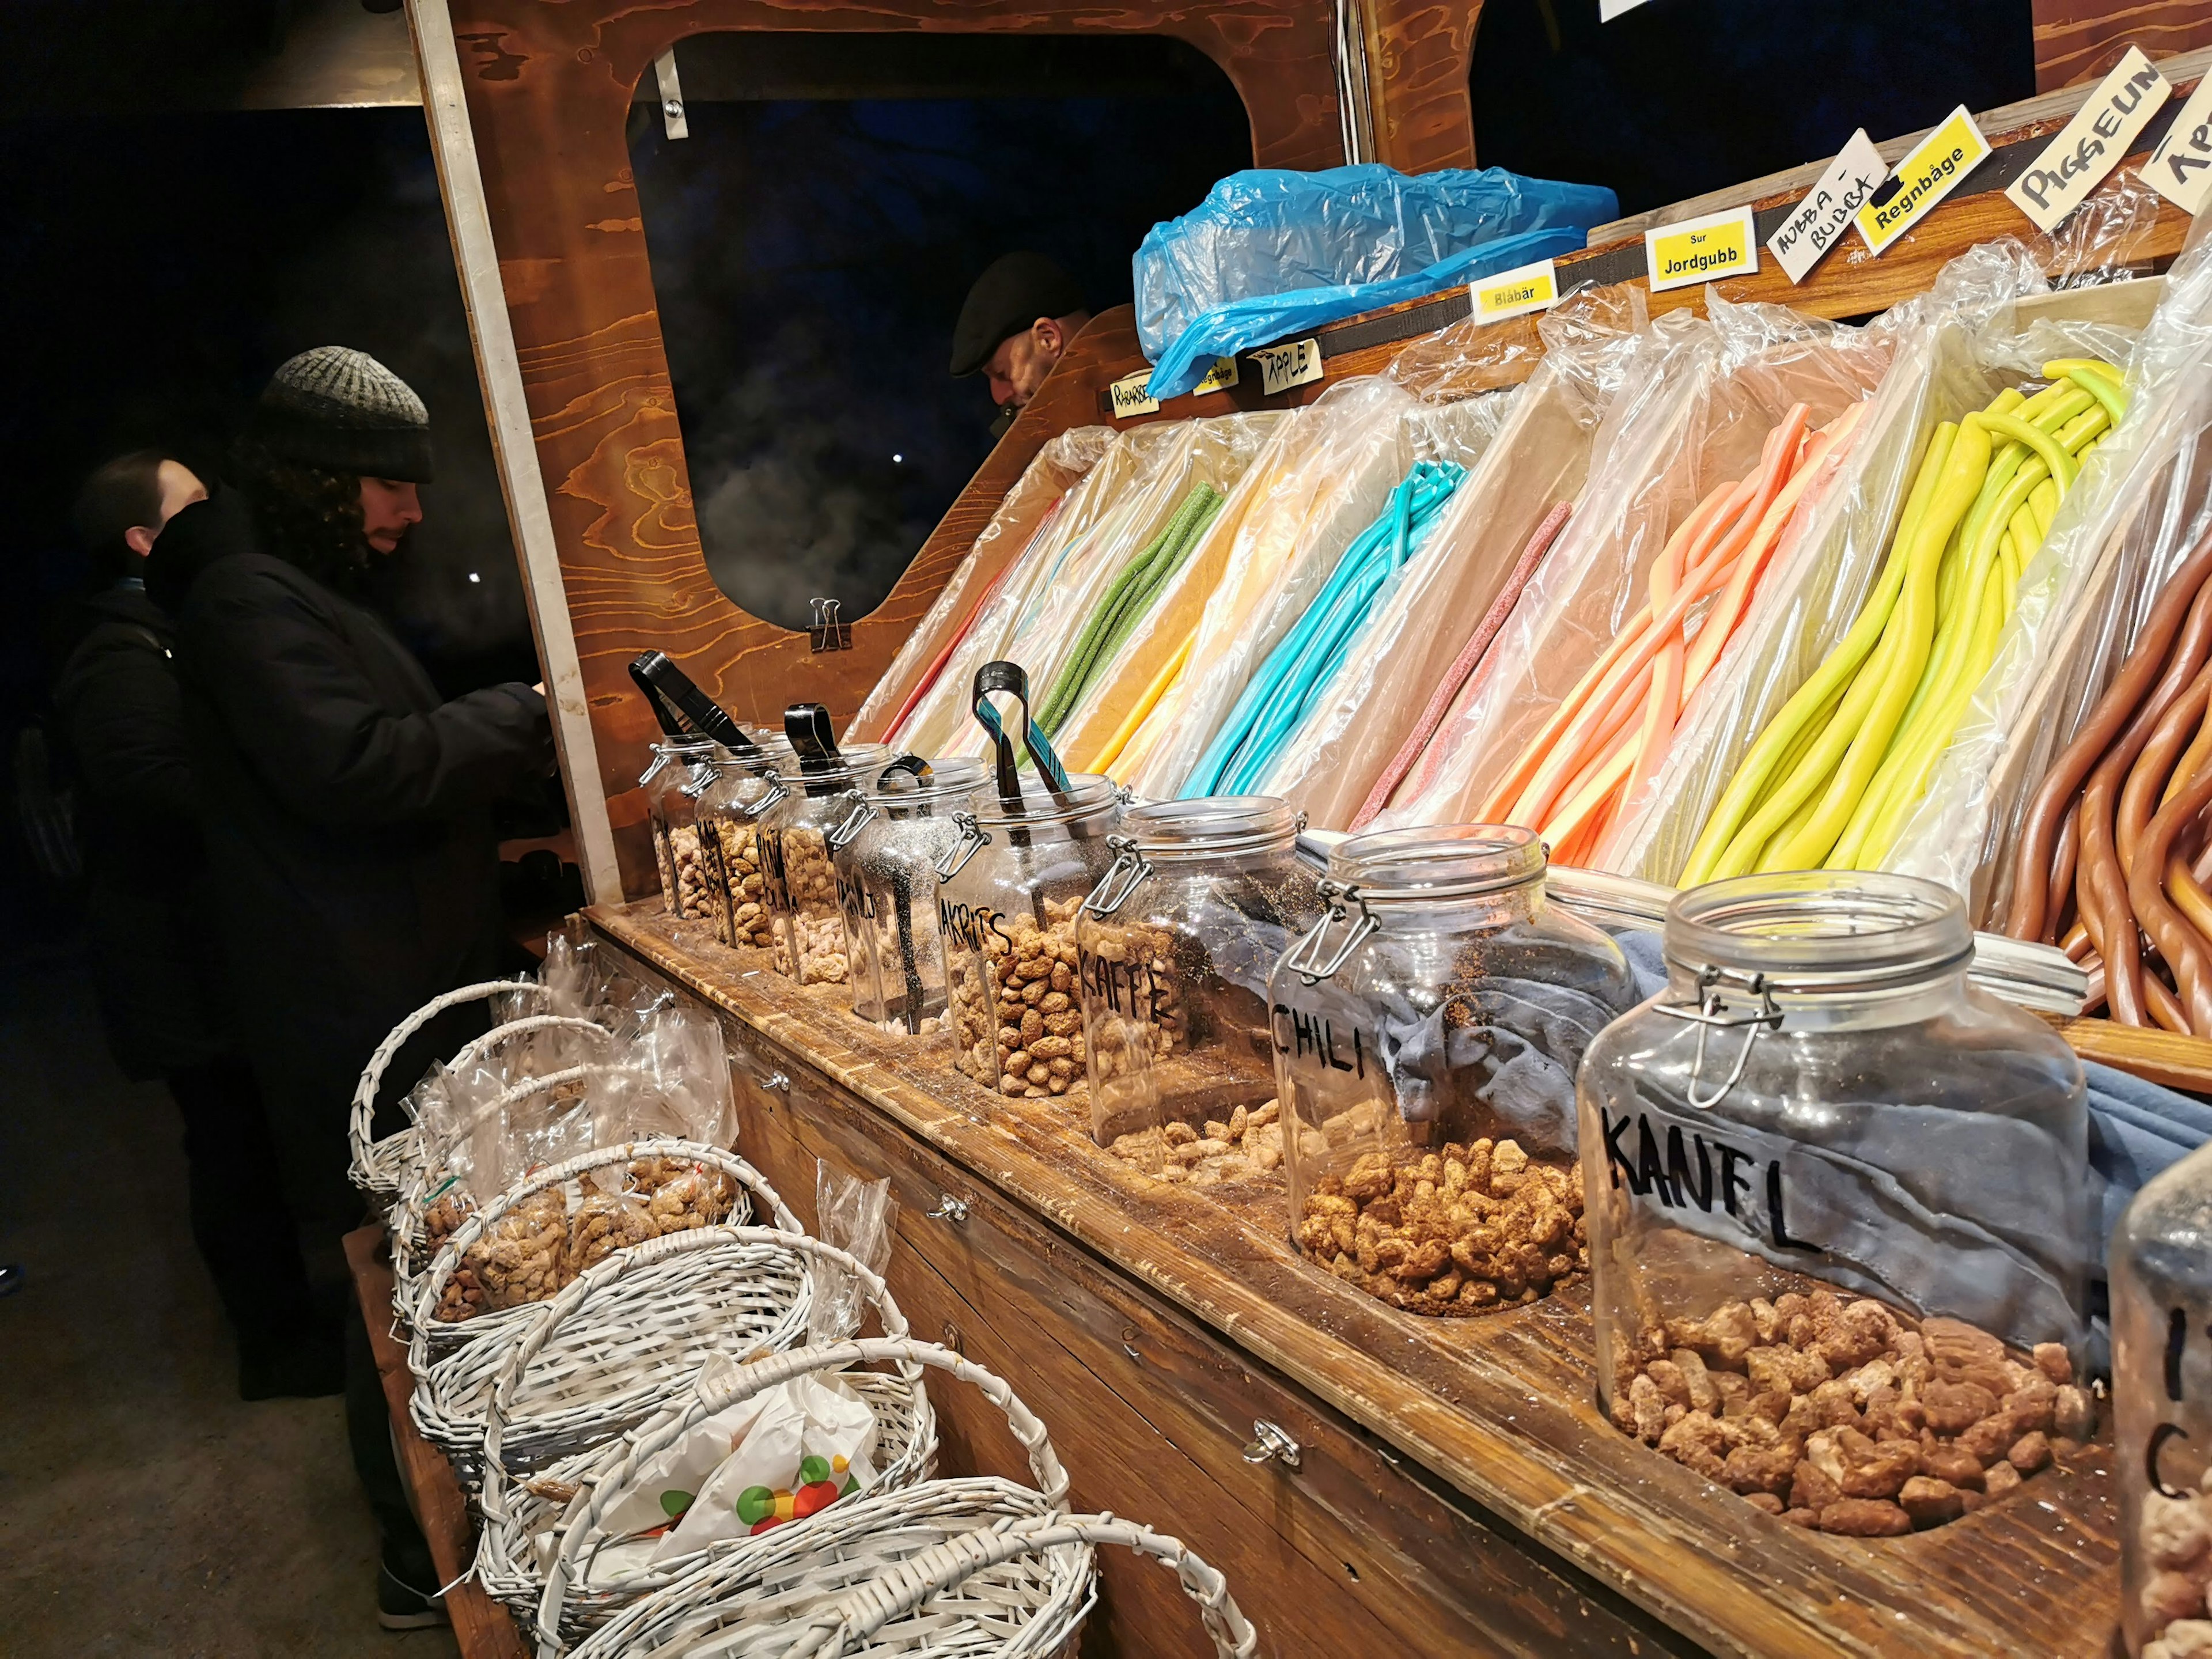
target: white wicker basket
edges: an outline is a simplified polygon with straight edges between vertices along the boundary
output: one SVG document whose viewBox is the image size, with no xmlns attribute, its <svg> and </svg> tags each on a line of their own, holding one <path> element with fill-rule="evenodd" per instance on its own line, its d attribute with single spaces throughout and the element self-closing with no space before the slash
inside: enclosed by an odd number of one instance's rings
<svg viewBox="0 0 2212 1659">
<path fill-rule="evenodd" d="M 674 1582 L 618 1612 L 573 1650 L 574 1659 L 661 1653 L 779 1654 L 798 1632 L 789 1623 L 806 1619 L 949 1538 L 1021 1521 L 1058 1516 L 1064 1510 L 1068 1481 L 1042 1425 L 1002 1379 L 936 1344 L 873 1338 L 794 1351 L 750 1364 L 724 1389 L 702 1391 L 701 1407 L 717 1411 L 797 1375 L 884 1361 L 921 1362 L 975 1386 L 1003 1411 L 1029 1457 L 1036 1489 L 996 1476 L 936 1479 L 900 1490 L 869 1489 L 798 1522 L 716 1545 Z M 1071 1625 L 1079 1620 L 1091 1596 L 1091 1560 L 1088 1547 L 1070 1543 L 1047 1548 L 1026 1564 L 1024 1598 L 1037 1612 Z M 541 1659 L 549 1659 L 574 1629 L 563 1607 L 564 1591 L 595 1515 L 595 1500 L 620 1488 L 612 1480 L 572 1509 L 538 1618 Z"/>
<path fill-rule="evenodd" d="M 406 1042 L 427 1024 L 450 1009 L 507 992 L 542 996 L 545 988 L 534 981 L 492 981 L 462 987 L 432 1000 L 397 1024 L 373 1054 L 356 1087 L 349 1113 L 350 1176 L 356 1185 L 373 1193 L 395 1197 L 401 1192 L 407 1166 L 419 1158 L 419 1134 L 412 1124 L 380 1141 L 374 1140 L 374 1103 L 385 1073 Z"/>
<path fill-rule="evenodd" d="M 466 1487 L 477 1482 L 494 1387 L 511 1371 L 503 1420 L 506 1468 L 511 1473 L 532 1473 L 556 1459 L 595 1446 L 658 1413 L 688 1387 L 709 1354 L 780 1352 L 805 1341 L 812 1277 L 804 1256 L 757 1230 L 716 1226 L 671 1234 L 611 1253 L 546 1303 L 530 1305 L 534 1316 L 513 1340 L 470 1342 L 430 1364 L 410 1400 L 410 1416 L 423 1437 L 446 1452 Z"/>
<path fill-rule="evenodd" d="M 421 1236 L 429 1208 L 453 1179 L 449 1176 L 433 1185 L 434 1170 L 424 1164 L 410 1179 L 387 1217 L 393 1280 L 393 1306 L 398 1325 L 411 1330 L 423 1276 L 431 1264 L 422 1261 L 428 1247 Z M 518 1081 L 479 1108 L 470 1120 L 470 1127 L 507 1114 L 513 1108 L 536 1095 L 574 1085 L 592 1085 L 623 1077 L 651 1088 L 659 1086 L 660 1079 L 650 1071 L 631 1066 L 586 1064 Z M 517 1193 L 543 1172 L 535 1172 L 514 1186 Z M 735 1214 L 732 1218 L 743 1222 L 749 1214 Z M 513 1196 L 504 1193 L 493 1201 Z"/>
<path fill-rule="evenodd" d="M 395 1278 L 395 1303 L 409 1335 L 409 1364 L 418 1386 L 428 1378 L 433 1361 L 463 1346 L 486 1341 L 520 1340 L 538 1305 L 527 1304 L 480 1314 L 465 1321 L 441 1322 L 434 1316 L 448 1280 L 478 1238 L 526 1199 L 609 1164 L 650 1156 L 683 1159 L 730 1176 L 738 1188 L 728 1223 L 742 1224 L 754 1213 L 750 1199 L 762 1200 L 776 1225 L 795 1234 L 804 1230 L 775 1189 L 751 1165 L 728 1150 L 675 1138 L 657 1138 L 596 1148 L 532 1173 L 471 1216 L 443 1244 L 426 1273 L 402 1282 L 404 1240 L 395 1231 L 392 1253 Z M 538 1087 L 554 1086 L 561 1073 L 535 1082 Z"/>
<path fill-rule="evenodd" d="M 483 1520 L 472 1575 L 487 1592 L 509 1606 L 523 1629 L 533 1628 L 547 1579 L 538 1540 L 587 1513 L 594 1519 L 628 1487 L 638 1469 L 716 1409 L 694 1396 L 672 1403 L 658 1418 L 585 1455 L 565 1457 L 529 1481 L 514 1481 L 505 1449 L 504 1402 L 514 1398 L 528 1356 L 518 1348 L 507 1364 L 494 1394 L 484 1446 Z M 871 1405 L 878 1423 L 875 1491 L 908 1487 L 931 1477 L 937 1451 L 936 1425 L 918 1363 L 902 1362 L 896 1372 L 849 1371 L 841 1378 Z M 696 1556 L 629 1576 L 590 1572 L 588 1560 L 568 1571 L 559 1613 L 571 1640 L 580 1639 L 615 1612 L 693 1570 Z M 880 1279 L 848 1253 L 809 1237 L 744 1228 L 729 1231 L 807 1259 L 815 1273 L 826 1264 L 851 1274 L 890 1339 L 908 1337 L 908 1323 Z M 750 1352 L 733 1344 L 722 1352 L 750 1359 Z"/>
<path fill-rule="evenodd" d="M 1108 1514 L 1053 1516 L 956 1536 L 908 1559 L 809 1618 L 786 1644 L 696 1645 L 687 1650 L 693 1656 L 775 1654 L 781 1659 L 842 1659 L 863 1652 L 872 1659 L 1074 1659 L 1091 1595 L 1071 1620 L 1059 1610 L 1052 1554 L 1066 1547 L 1120 1546 L 1152 1558 L 1175 1571 L 1221 1659 L 1254 1659 L 1258 1635 L 1231 1596 L 1223 1576 L 1178 1540 Z"/>
</svg>

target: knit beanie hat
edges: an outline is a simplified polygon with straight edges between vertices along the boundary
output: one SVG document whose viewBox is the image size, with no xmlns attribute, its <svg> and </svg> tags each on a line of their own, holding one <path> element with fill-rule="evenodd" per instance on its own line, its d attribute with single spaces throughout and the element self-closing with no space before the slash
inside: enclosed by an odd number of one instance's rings
<svg viewBox="0 0 2212 1659">
<path fill-rule="evenodd" d="M 248 434 L 280 459 L 340 474 L 428 483 L 433 476 L 428 412 L 418 394 L 389 370 L 363 351 L 327 345 L 303 352 L 281 365 L 260 395 L 249 422 Z"/>
</svg>

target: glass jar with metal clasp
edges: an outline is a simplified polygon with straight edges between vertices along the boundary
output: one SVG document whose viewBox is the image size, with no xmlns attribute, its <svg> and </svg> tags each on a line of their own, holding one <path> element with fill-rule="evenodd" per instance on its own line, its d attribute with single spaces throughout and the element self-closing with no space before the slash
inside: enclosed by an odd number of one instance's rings
<svg viewBox="0 0 2212 1659">
<path fill-rule="evenodd" d="M 947 1030 L 945 956 L 938 924 L 935 863 L 950 851 L 960 835 L 953 816 L 986 781 L 985 763 L 969 757 L 927 762 L 908 755 L 890 762 L 870 788 L 850 791 L 842 799 L 848 811 L 827 836 L 853 967 L 849 979 L 854 1014 L 892 1034 L 927 1036 Z"/>
<path fill-rule="evenodd" d="M 1636 1000 L 1625 958 L 1611 938 L 1547 901 L 1545 849 L 1528 830 L 1471 823 L 1362 835 L 1338 844 L 1320 890 L 1330 909 L 1284 958 L 1273 976 L 1270 1012 L 1294 1240 L 1307 1255 L 1393 1305 L 1425 1314 L 1463 1316 L 1532 1301 L 1584 1268 L 1580 1179 L 1574 1167 L 1575 1069 L 1590 1040 Z"/>
<path fill-rule="evenodd" d="M 797 760 L 787 739 L 764 733 L 756 736 L 757 752 L 747 756 L 726 755 L 716 760 L 698 786 L 696 808 L 696 836 L 711 896 L 711 914 L 720 941 L 733 947 L 771 948 L 775 939 L 758 847 L 757 825 L 761 814 L 783 798 L 783 772 L 795 769 Z"/>
<path fill-rule="evenodd" d="M 1123 833 L 1110 841 L 1116 860 L 1076 916 L 1079 984 L 1094 1139 L 1146 1173 L 1177 1183 L 1206 1186 L 1266 1176 L 1280 1166 L 1283 1149 L 1269 1014 L 1269 976 L 1280 958 L 1325 911 L 1315 874 L 1295 853 L 1304 816 L 1272 797 L 1215 797 L 1134 806 L 1125 815 Z"/>
<path fill-rule="evenodd" d="M 1076 993 L 1075 914 L 1115 859 L 1109 838 L 1120 830 L 1124 798 L 1112 781 L 1102 776 L 1064 774 L 1063 788 L 1031 776 L 1016 785 L 1003 778 L 975 793 L 969 810 L 955 812 L 956 840 L 938 861 L 938 907 L 958 1070 L 1004 1097 L 1036 1099 L 1069 1095 L 1084 1088 L 1084 1042 Z"/>
<path fill-rule="evenodd" d="M 1668 989 L 1602 1033 L 1580 1068 L 1579 1114 L 1601 1398 L 1619 1426 L 1774 1515 L 1832 1534 L 1885 1536 L 1942 1523 L 2003 1496 L 2050 1463 L 2087 1425 L 2058 1410 L 2082 1358 L 2089 1267 L 2087 1124 L 2083 1073 L 2069 1047 L 2041 1022 L 1969 984 L 1974 939 L 1960 897 L 1934 883 L 1871 872 L 1809 872 L 1742 877 L 1678 893 L 1665 921 Z"/>
<path fill-rule="evenodd" d="M 826 707 L 811 702 L 793 704 L 785 714 L 785 730 L 796 759 L 783 773 L 781 792 L 757 808 L 756 835 L 769 909 L 775 934 L 773 959 L 775 969 L 801 984 L 846 984 L 849 971 L 848 950 L 826 834 L 849 813 L 849 805 L 841 800 L 863 776 L 871 775 L 890 756 L 887 746 L 873 743 L 841 750 L 836 744 Z"/>
<path fill-rule="evenodd" d="M 710 921 L 713 917 L 707 870 L 702 860 L 695 815 L 697 787 L 709 776 L 714 759 L 724 752 L 713 738 L 699 734 L 671 732 L 651 744 L 649 765 L 640 777 L 665 909 L 681 921 Z"/>
</svg>

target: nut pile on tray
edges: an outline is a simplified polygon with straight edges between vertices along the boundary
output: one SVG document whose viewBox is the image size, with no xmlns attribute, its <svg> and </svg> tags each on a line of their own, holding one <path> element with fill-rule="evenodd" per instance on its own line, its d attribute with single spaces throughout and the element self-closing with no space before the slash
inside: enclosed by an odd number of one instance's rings
<svg viewBox="0 0 2212 1659">
<path fill-rule="evenodd" d="M 994 930 L 983 935 L 983 953 L 988 979 L 975 975 L 972 954 L 954 965 L 951 994 L 961 1071 L 1007 1097 L 1043 1098 L 1083 1089 L 1084 1039 L 1075 995 L 1078 956 L 1072 922 L 1081 899 L 1063 901 L 1044 900 L 1047 926 L 1041 930 L 1025 918 L 1013 924 L 1011 939 Z"/>
<path fill-rule="evenodd" d="M 1588 1265 L 1582 1169 L 1532 1159 L 1515 1140 L 1484 1139 L 1417 1154 L 1371 1152 L 1361 1156 L 1344 1175 L 1323 1176 L 1308 1196 L 1295 1234 L 1302 1249 L 1339 1275 L 1395 1306 L 1425 1314 L 1463 1316 L 1533 1302 Z"/>
<path fill-rule="evenodd" d="M 1647 1353 L 1613 1402 L 1616 1425 L 1770 1514 L 1825 1533 L 1865 1537 L 1896 1535 L 1953 1521 L 2007 1493 L 2093 1433 L 2095 1413 L 2062 1344 L 2050 1343 L 2018 1355 L 1990 1334 L 1953 1318 L 1915 1320 L 1872 1299 L 1842 1300 L 1827 1290 L 1727 1303 L 1703 1321 L 1674 1320 L 1642 1337 Z"/>
<path fill-rule="evenodd" d="M 1209 1120 L 1200 1129 L 1177 1121 L 1117 1136 L 1109 1149 L 1114 1156 L 1170 1183 L 1209 1187 L 1255 1177 L 1275 1171 L 1282 1164 L 1282 1128 L 1279 1102 L 1270 1099 L 1256 1108 L 1237 1107 L 1226 1121 Z"/>
</svg>

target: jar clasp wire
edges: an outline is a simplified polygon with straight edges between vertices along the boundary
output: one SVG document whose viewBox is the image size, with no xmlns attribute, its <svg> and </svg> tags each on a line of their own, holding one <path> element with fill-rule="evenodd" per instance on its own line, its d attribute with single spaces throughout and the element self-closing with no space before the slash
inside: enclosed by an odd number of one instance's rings
<svg viewBox="0 0 2212 1659">
<path fill-rule="evenodd" d="M 1655 1012 L 1695 1024 L 1698 1029 L 1686 1098 L 1693 1109 L 1707 1111 L 1718 1105 L 1741 1081 L 1759 1030 L 1778 1030 L 1784 1018 L 1763 974 L 1741 975 L 1710 964 L 1698 973 L 1698 1000 L 1694 1006 L 1660 1001 L 1653 1006 Z M 1743 1042 L 1725 1082 L 1708 1097 L 1700 1097 L 1709 1035 L 1714 1029 L 1743 1029 Z M 1721 983 L 1725 979 L 1760 1000 L 1757 1010 L 1741 1014 L 1724 1015 Z"/>
<path fill-rule="evenodd" d="M 940 882 L 948 882 L 958 874 L 976 852 L 992 841 L 990 834 L 981 830 L 975 814 L 963 811 L 954 812 L 953 820 L 960 837 L 934 866 Z"/>
<path fill-rule="evenodd" d="M 839 851 L 848 846 L 876 814 L 876 808 L 863 792 L 854 790 L 847 793 L 843 799 L 853 803 L 852 808 L 844 818 L 827 832 L 825 840 L 831 852 Z"/>
<path fill-rule="evenodd" d="M 1132 837 L 1109 835 L 1107 844 L 1115 856 L 1113 863 L 1085 899 L 1083 908 L 1103 919 L 1115 913 L 1153 872 Z"/>
<path fill-rule="evenodd" d="M 1379 927 L 1357 884 L 1340 884 L 1325 878 L 1316 884 L 1320 895 L 1330 907 L 1284 958 L 1284 966 L 1297 973 L 1303 982 L 1309 987 L 1332 977 Z M 1317 961 L 1328 928 L 1351 915 L 1346 902 L 1358 908 L 1359 919 L 1325 962 Z"/>
</svg>

